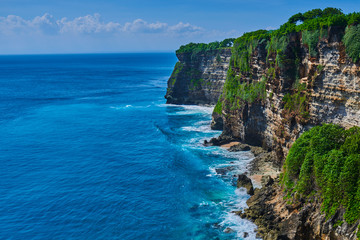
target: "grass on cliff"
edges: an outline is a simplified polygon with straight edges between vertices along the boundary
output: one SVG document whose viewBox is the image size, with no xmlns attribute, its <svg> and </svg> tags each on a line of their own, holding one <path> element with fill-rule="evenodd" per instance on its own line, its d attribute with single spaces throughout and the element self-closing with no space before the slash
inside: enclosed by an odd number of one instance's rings
<svg viewBox="0 0 360 240">
<path fill-rule="evenodd" d="M 235 40 L 232 49 L 232 54 L 223 93 L 222 100 L 227 100 L 226 105 L 232 108 L 241 107 L 240 101 L 244 101 L 250 103 L 263 98 L 265 90 L 262 84 L 258 86 L 261 80 L 253 80 L 253 70 L 251 67 L 254 57 L 264 51 L 267 51 L 266 61 L 267 67 L 272 70 L 272 79 L 274 80 L 277 73 L 282 73 L 284 78 L 295 80 L 299 78 L 300 52 L 299 47 L 291 43 L 291 38 L 294 33 L 301 32 L 302 42 L 309 50 L 310 57 L 318 57 L 317 46 L 321 38 L 328 37 L 329 27 L 335 26 L 344 28 L 350 24 L 358 24 L 360 21 L 360 14 L 356 13 L 345 15 L 340 9 L 334 8 L 326 8 L 324 9 L 315 9 L 302 13 L 295 14 L 289 18 L 288 22 L 282 25 L 276 30 L 259 30 L 247 33 Z M 293 88 L 288 89 L 296 95 L 288 94 L 284 99 L 286 111 L 290 111 L 298 115 L 302 118 L 306 118 L 307 111 L 308 95 L 303 91 Z M 360 40 L 360 34 L 350 34 L 356 31 L 354 26 L 348 32 L 346 39 L 349 39 L 349 44 L 345 44 L 348 48 L 351 57 L 356 60 L 360 57 L 360 41 L 350 41 L 359 38 Z"/>
<path fill-rule="evenodd" d="M 222 98 L 220 97 L 213 111 L 214 112 L 220 115 L 222 114 L 222 101 L 220 99 Z"/>
<path fill-rule="evenodd" d="M 357 26 L 350 26 L 346 28 L 345 34 L 343 38 L 343 41 L 346 48 L 346 53 L 351 57 L 354 62 L 358 62 L 360 59 L 360 25 L 355 25 Z"/>
<path fill-rule="evenodd" d="M 183 68 L 183 64 L 181 62 L 177 62 L 175 65 L 173 72 L 170 78 L 171 85 L 174 86 L 179 73 L 181 72 Z"/>
<path fill-rule="evenodd" d="M 282 177 L 282 182 L 289 197 L 300 198 L 305 198 L 317 192 L 321 194 L 322 204 L 322 210 L 326 213 L 327 217 L 333 216 L 338 209 L 342 208 L 346 209 L 344 217 L 346 221 L 351 224 L 355 223 L 360 217 L 360 128 L 356 127 L 346 130 L 336 125 L 330 124 L 323 124 L 325 125 L 315 127 L 308 131 L 303 133 L 295 142 L 291 148 L 284 164 L 284 173 Z"/>
<path fill-rule="evenodd" d="M 181 46 L 176 52 L 176 54 L 183 53 L 196 53 L 209 50 L 213 50 L 217 49 L 228 48 L 232 46 L 235 39 L 233 38 L 227 38 L 229 39 L 225 39 L 221 42 L 217 41 L 206 44 L 204 43 L 191 43 L 184 45 Z"/>
</svg>

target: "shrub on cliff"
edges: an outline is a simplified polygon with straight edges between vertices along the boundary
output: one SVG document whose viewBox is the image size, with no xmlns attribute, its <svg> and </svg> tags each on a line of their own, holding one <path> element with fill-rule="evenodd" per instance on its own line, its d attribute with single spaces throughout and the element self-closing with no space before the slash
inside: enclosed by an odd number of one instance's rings
<svg viewBox="0 0 360 240">
<path fill-rule="evenodd" d="M 315 127 L 301 135 L 295 142 L 291 148 L 285 162 L 284 169 L 284 173 L 282 177 L 282 182 L 289 197 L 302 198 L 312 195 L 319 190 L 322 201 L 322 210 L 327 214 L 327 218 L 333 216 L 340 207 L 346 209 L 344 217 L 347 222 L 351 224 L 360 219 L 360 128 L 356 127 L 346 130 L 336 125 L 330 124 L 323 124 L 325 125 Z"/>
<path fill-rule="evenodd" d="M 176 49 L 176 54 L 183 53 L 191 53 L 198 52 L 196 53 L 203 51 L 212 50 L 231 47 L 235 39 L 233 38 L 224 39 L 224 40 L 220 42 L 217 41 L 208 43 L 209 44 L 201 43 L 191 43 L 184 45 L 180 46 L 180 47 L 177 51 Z"/>
<path fill-rule="evenodd" d="M 344 36 L 343 39 L 344 44 L 346 48 L 346 53 L 351 57 L 354 62 L 358 62 L 360 59 L 360 25 L 355 25 L 357 26 L 350 26 L 346 28 L 346 31 Z"/>
</svg>

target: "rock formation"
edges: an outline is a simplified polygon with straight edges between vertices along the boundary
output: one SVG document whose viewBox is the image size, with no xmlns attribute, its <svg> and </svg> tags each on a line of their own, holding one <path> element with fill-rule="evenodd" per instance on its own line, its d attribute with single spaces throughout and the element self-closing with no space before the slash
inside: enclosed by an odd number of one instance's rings
<svg viewBox="0 0 360 240">
<path fill-rule="evenodd" d="M 170 78 L 169 77 L 167 92 L 165 96 L 168 104 L 187 104 L 210 105 L 216 104 L 221 93 L 224 85 L 231 55 L 231 48 L 203 51 L 198 52 L 182 53 L 177 54 L 178 61 Z"/>
</svg>

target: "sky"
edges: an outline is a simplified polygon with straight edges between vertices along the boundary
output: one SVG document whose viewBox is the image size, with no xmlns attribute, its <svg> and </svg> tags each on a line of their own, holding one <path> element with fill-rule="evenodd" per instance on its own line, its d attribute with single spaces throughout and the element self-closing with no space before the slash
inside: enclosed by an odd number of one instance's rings
<svg viewBox="0 0 360 240">
<path fill-rule="evenodd" d="M 304 0 L 300 1 L 286 0 L 169 0 L 29 0 L 0 0 L 0 54 L 34 54 L 69 53 L 106 53 L 129 52 L 171 52 L 177 49 L 181 45 L 191 42 L 206 42 L 219 41 L 231 37 L 239 37 L 245 32 L 261 29 L 276 29 L 295 13 L 302 12 L 315 8 L 335 7 L 340 8 L 346 13 L 360 11 L 360 0 Z"/>
</svg>

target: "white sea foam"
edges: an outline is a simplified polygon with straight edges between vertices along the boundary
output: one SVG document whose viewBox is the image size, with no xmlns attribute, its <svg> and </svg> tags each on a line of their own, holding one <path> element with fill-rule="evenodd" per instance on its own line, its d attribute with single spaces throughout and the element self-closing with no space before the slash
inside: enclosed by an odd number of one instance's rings
<svg viewBox="0 0 360 240">
<path fill-rule="evenodd" d="M 248 220 L 242 219 L 234 213 L 228 212 L 224 214 L 224 220 L 219 224 L 225 228 L 227 228 L 228 227 L 235 231 L 237 239 L 243 239 L 244 233 L 246 232 L 250 235 L 245 239 L 247 239 L 251 240 L 256 239 L 256 234 L 254 230 L 256 229 L 256 225 Z"/>
<path fill-rule="evenodd" d="M 124 106 L 110 106 L 111 109 L 119 110 L 130 109 L 134 108 L 135 109 L 142 109 L 151 107 L 151 105 L 140 106 L 126 105 Z"/>
<path fill-rule="evenodd" d="M 212 130 L 211 129 L 209 125 L 202 125 L 200 126 L 186 126 L 181 128 L 182 130 L 187 131 L 197 132 L 206 133 L 211 133 L 214 131 Z"/>
<path fill-rule="evenodd" d="M 156 106 L 160 107 L 173 108 L 177 108 L 180 110 L 174 113 L 170 113 L 169 115 L 191 115 L 200 114 L 211 115 L 214 107 L 201 106 L 193 105 L 184 105 L 166 104 L 159 104 Z"/>
</svg>

